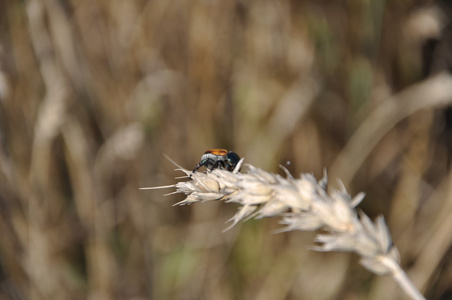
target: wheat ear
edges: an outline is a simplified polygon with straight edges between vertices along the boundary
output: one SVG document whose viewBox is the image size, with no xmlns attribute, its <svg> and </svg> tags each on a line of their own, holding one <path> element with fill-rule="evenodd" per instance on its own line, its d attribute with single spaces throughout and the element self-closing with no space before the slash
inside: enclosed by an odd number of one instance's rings
<svg viewBox="0 0 452 300">
<path fill-rule="evenodd" d="M 166 186 L 145 188 L 140 189 L 176 188 L 175 192 L 169 194 L 182 193 L 186 195 L 186 199 L 174 205 L 184 205 L 200 202 L 222 200 L 228 203 L 237 203 L 241 205 L 235 215 L 230 219 L 231 225 L 224 230 L 228 230 L 239 222 L 251 218 L 282 217 L 281 224 L 286 225 L 280 232 L 293 230 L 312 231 L 323 228 L 322 233 L 316 236 L 317 245 L 311 248 L 317 251 L 337 251 L 354 252 L 359 255 L 361 265 L 375 274 L 392 276 L 395 280 L 411 299 L 418 300 L 425 299 L 409 279 L 400 266 L 399 252 L 393 243 L 383 216 L 379 216 L 374 223 L 364 212 L 355 209 L 365 196 L 362 192 L 353 198 L 349 195 L 343 185 L 337 190 L 327 193 L 327 175 L 318 182 L 311 174 L 303 174 L 298 178 L 294 178 L 286 169 L 286 177 L 271 173 L 247 164 L 248 169 L 246 173 L 238 173 L 243 162 L 243 158 L 233 172 L 217 169 L 203 173 L 190 171 L 179 166 L 179 170 L 185 173 L 190 180 Z"/>
</svg>

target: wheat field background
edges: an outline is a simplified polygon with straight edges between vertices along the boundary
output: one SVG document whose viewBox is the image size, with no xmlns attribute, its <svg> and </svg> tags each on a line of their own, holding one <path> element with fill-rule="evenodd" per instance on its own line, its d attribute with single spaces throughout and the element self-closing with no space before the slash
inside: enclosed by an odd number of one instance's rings
<svg viewBox="0 0 452 300">
<path fill-rule="evenodd" d="M 429 83 L 439 76 L 448 76 L 452 66 L 451 8 L 448 1 L 406 0 L 402 1 L 360 0 L 335 1 L 321 0 L 205 0 L 193 1 L 159 0 L 108 1 L 94 0 L 1 0 L 0 5 L 0 299 L 154 299 L 159 300 L 398 299 L 407 297 L 390 278 L 375 276 L 360 266 L 355 255 L 346 253 L 320 253 L 310 250 L 314 234 L 305 232 L 271 233 L 281 227 L 277 218 L 247 221 L 222 234 L 226 221 L 238 210 L 236 205 L 215 202 L 179 207 L 171 206 L 184 198 L 180 195 L 164 197 L 162 191 L 140 191 L 138 187 L 174 184 L 179 175 L 164 154 L 189 170 L 195 166 L 203 152 L 211 147 L 235 150 L 245 161 L 268 171 L 284 174 L 278 165 L 284 165 L 295 177 L 304 171 L 320 178 L 325 167 L 333 184 L 340 178 L 352 195 L 364 190 L 366 197 L 359 207 L 373 218 L 383 213 L 409 277 L 428 299 L 450 299 L 452 295 L 452 230 L 451 115 L 452 88 Z"/>
</svg>

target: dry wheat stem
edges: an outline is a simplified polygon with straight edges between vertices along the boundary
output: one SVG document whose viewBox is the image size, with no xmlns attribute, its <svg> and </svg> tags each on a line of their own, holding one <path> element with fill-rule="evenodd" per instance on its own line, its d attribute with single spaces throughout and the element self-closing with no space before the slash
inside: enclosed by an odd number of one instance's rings
<svg viewBox="0 0 452 300">
<path fill-rule="evenodd" d="M 343 185 L 337 190 L 327 193 L 327 179 L 326 174 L 319 182 L 311 174 L 301 174 L 300 178 L 295 178 L 286 170 L 286 177 L 267 172 L 248 164 L 248 169 L 246 173 L 239 173 L 243 158 L 233 172 L 217 169 L 203 173 L 190 171 L 179 166 L 179 170 L 185 173 L 192 180 L 179 182 L 173 185 L 141 189 L 176 188 L 176 191 L 167 195 L 179 193 L 186 194 L 186 199 L 174 205 L 184 205 L 199 202 L 222 200 L 228 203 L 237 203 L 241 205 L 235 215 L 230 219 L 231 225 L 224 230 L 228 230 L 239 222 L 251 218 L 282 217 L 281 224 L 286 226 L 278 232 L 297 230 L 312 231 L 323 228 L 322 233 L 317 235 L 315 239 L 317 243 L 312 249 L 318 251 L 344 251 L 357 253 L 360 257 L 360 264 L 377 275 L 390 275 L 413 300 L 425 299 L 413 285 L 399 265 L 399 253 L 393 243 L 388 229 L 383 217 L 378 217 L 374 223 L 364 212 L 355 209 L 364 197 L 363 192 L 353 198 L 349 195 Z"/>
</svg>

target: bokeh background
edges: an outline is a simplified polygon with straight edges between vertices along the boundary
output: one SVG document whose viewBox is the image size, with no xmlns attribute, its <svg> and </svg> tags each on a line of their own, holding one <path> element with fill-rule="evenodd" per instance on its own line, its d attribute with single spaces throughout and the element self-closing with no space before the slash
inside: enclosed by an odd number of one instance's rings
<svg viewBox="0 0 452 300">
<path fill-rule="evenodd" d="M 271 234 L 280 227 L 278 219 L 250 220 L 222 234 L 226 222 L 236 211 L 234 204 L 208 203 L 173 208 L 183 195 L 162 196 L 168 191 L 139 191 L 138 187 L 174 184 L 179 173 L 165 155 L 190 170 L 207 148 L 231 148 L 249 162 L 268 171 L 283 173 L 278 165 L 284 165 L 296 176 L 304 171 L 320 178 L 325 167 L 329 172 L 332 187 L 341 178 L 352 195 L 364 190 L 368 194 L 359 208 L 372 217 L 384 214 L 402 258 L 402 265 L 417 287 L 430 299 L 452 299 L 452 175 L 450 171 L 452 114 L 447 104 L 452 101 L 452 85 L 430 85 L 438 76 L 447 76 L 452 66 L 451 1 L 404 0 L 400 1 L 364 0 L 329 1 L 325 0 L 209 0 L 187 1 L 165 0 L 72 0 L 1 0 L 0 5 L 0 299 L 155 299 L 159 300 L 296 299 L 406 299 L 391 278 L 374 276 L 359 265 L 357 256 L 347 253 L 317 253 L 310 250 L 314 233 L 297 232 Z"/>
</svg>

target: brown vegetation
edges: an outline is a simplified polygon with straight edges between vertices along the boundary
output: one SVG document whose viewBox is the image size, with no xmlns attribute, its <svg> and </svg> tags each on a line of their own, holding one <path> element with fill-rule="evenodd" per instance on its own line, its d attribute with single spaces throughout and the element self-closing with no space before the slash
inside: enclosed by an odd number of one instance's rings
<svg viewBox="0 0 452 300">
<path fill-rule="evenodd" d="M 400 299 L 404 294 L 390 278 L 377 278 L 344 253 L 318 253 L 307 249 L 314 236 L 299 232 L 269 234 L 280 226 L 275 218 L 248 222 L 221 234 L 236 207 L 215 202 L 176 208 L 170 206 L 183 198 L 175 196 L 164 198 L 160 192 L 142 192 L 138 187 L 172 184 L 177 175 L 163 153 L 191 170 L 207 148 L 227 148 L 235 151 L 248 162 L 270 172 L 279 172 L 278 164 L 286 165 L 293 175 L 310 171 L 319 179 L 326 167 L 331 181 L 341 178 L 352 195 L 364 190 L 368 195 L 360 206 L 371 218 L 383 213 L 402 260 L 403 269 L 428 299 L 439 299 L 451 293 L 452 195 L 450 111 L 444 107 L 452 101 L 448 71 L 452 69 L 447 1 L 409 0 L 405 1 L 227 0 L 173 1 L 169 0 L 135 1 L 4 0 L 0 2 L 0 299 L 325 299 Z"/>
</svg>

